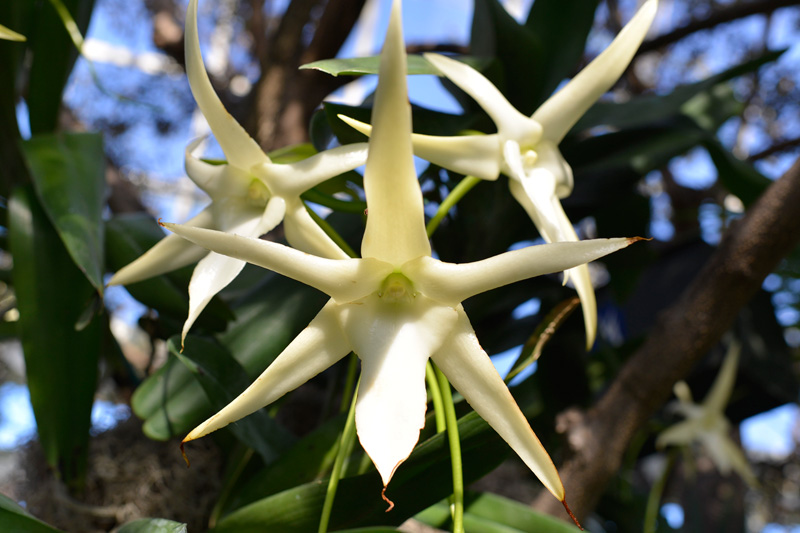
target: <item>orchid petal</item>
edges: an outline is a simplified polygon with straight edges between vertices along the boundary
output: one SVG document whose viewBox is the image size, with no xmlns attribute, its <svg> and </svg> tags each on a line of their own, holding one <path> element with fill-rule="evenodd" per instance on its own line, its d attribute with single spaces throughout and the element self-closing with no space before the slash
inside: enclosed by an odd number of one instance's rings
<svg viewBox="0 0 800 533">
<path fill-rule="evenodd" d="M 627 68 L 648 31 L 657 11 L 657 0 L 647 0 L 645 3 L 605 50 L 575 76 L 570 82 L 541 105 L 531 117 L 541 124 L 546 138 L 558 144 L 586 111 L 606 92 L 613 86 Z"/>
<path fill-rule="evenodd" d="M 309 189 L 329 179 L 356 168 L 365 164 L 367 158 L 368 144 L 363 142 L 329 149 L 297 162 L 288 164 L 268 164 L 265 173 L 270 177 L 269 182 L 273 193 L 288 196 L 297 196 Z"/>
<path fill-rule="evenodd" d="M 389 25 L 381 58 L 379 79 L 372 116 L 373 132 L 369 145 L 369 150 L 364 179 L 364 187 L 369 211 L 362 243 L 362 256 L 375 258 L 397 265 L 419 256 L 430 255 L 431 249 L 425 229 L 422 196 L 414 166 L 411 139 L 411 110 L 407 95 L 406 78 L 406 55 L 402 34 L 400 1 L 393 2 Z"/>
<path fill-rule="evenodd" d="M 191 242 L 215 252 L 246 261 L 286 276 L 316 288 L 341 302 L 353 301 L 372 293 L 393 270 L 391 265 L 375 259 L 328 259 L 319 257 L 276 243 L 217 231 L 194 228 L 178 224 L 162 223 L 165 227 Z"/>
<path fill-rule="evenodd" d="M 726 457 L 731 468 L 751 487 L 757 487 L 760 485 L 758 480 L 754 474 L 751 466 L 743 452 L 730 438 L 722 439 L 721 446 L 722 452 Z"/>
<path fill-rule="evenodd" d="M 186 70 L 192 92 L 196 101 L 230 164 L 247 172 L 253 167 L 270 161 L 258 145 L 241 126 L 226 110 L 213 88 L 206 72 L 201 53 L 197 25 L 197 14 L 198 0 L 190 0 L 187 10 L 185 29 L 185 42 Z"/>
<path fill-rule="evenodd" d="M 182 344 L 191 327 L 212 298 L 234 280 L 245 266 L 246 262 L 212 252 L 199 262 L 195 268 L 188 288 L 189 296 L 189 313 L 182 330 Z M 262 216 L 257 213 L 243 209 L 235 210 L 226 210 L 227 213 L 235 214 L 236 218 L 230 216 L 221 224 L 220 229 L 227 232 L 252 237 L 257 237 L 263 233 L 274 228 L 282 219 L 285 209 L 283 200 L 279 198 L 272 198 Z"/>
<path fill-rule="evenodd" d="M 338 361 L 350 352 L 350 347 L 342 332 L 336 317 L 336 306 L 333 301 L 329 301 L 311 322 L 286 348 L 262 374 L 259 378 L 227 406 L 191 431 L 183 441 L 187 442 L 199 438 L 225 426 L 273 402 L 304 383 Z"/>
<path fill-rule="evenodd" d="M 565 497 L 564 488 L 558 473 L 550 457 L 535 434 L 486 353 L 481 347 L 467 316 L 462 307 L 458 306 L 458 324 L 443 348 L 432 355 L 432 359 L 453 385 L 464 397 L 476 412 L 501 436 L 556 498 L 563 502 Z"/>
<path fill-rule="evenodd" d="M 669 445 L 687 445 L 696 439 L 701 430 L 701 427 L 698 419 L 688 419 L 671 426 L 660 433 L 655 441 L 658 448 L 663 448 Z"/>
<path fill-rule="evenodd" d="M 442 306 L 422 296 L 408 296 L 406 301 L 386 302 L 376 293 L 358 302 L 341 306 L 340 321 L 354 351 L 362 360 L 362 375 L 356 406 L 356 426 L 360 442 L 380 473 L 384 486 L 388 484 L 395 470 L 409 455 L 419 439 L 419 433 L 424 425 L 426 408 L 425 367 L 429 356 L 440 347 L 456 322 L 457 316 L 452 308 Z"/>
<path fill-rule="evenodd" d="M 206 255 L 208 251 L 175 235 L 167 235 L 141 256 L 116 272 L 113 277 L 109 280 L 108 285 L 127 285 L 166 273 L 196 262 Z M 213 218 L 210 207 L 206 208 L 186 223 L 187 226 L 196 226 L 205 227 L 213 225 Z"/>
<path fill-rule="evenodd" d="M 204 142 L 205 138 L 198 138 L 190 142 L 185 149 L 185 166 L 188 177 L 201 189 L 213 199 L 224 197 L 238 197 L 243 198 L 247 197 L 249 188 L 255 178 L 247 172 L 228 164 L 217 165 L 204 162 L 192 153 Z"/>
<path fill-rule="evenodd" d="M 475 135 L 447 137 L 416 134 L 412 134 L 412 139 L 414 155 L 440 166 L 461 174 L 475 176 L 481 179 L 492 181 L 498 178 L 501 170 L 500 166 L 499 139 L 498 134 L 486 135 Z M 364 135 L 371 136 L 372 126 L 341 114 L 337 117 Z"/>
<path fill-rule="evenodd" d="M 331 259 L 348 259 L 349 257 L 325 232 L 310 216 L 304 203 L 297 199 L 290 203 L 284 223 L 284 229 L 287 242 L 293 247 L 304 252 Z"/>
<path fill-rule="evenodd" d="M 423 57 L 439 70 L 451 81 L 473 98 L 497 125 L 498 131 L 503 137 L 523 139 L 530 143 L 535 143 L 541 138 L 542 128 L 537 122 L 524 115 L 511 105 L 501 92 L 485 77 L 475 69 L 459 61 L 438 54 L 426 53 Z"/>
<path fill-rule="evenodd" d="M 545 274 L 562 271 L 592 261 L 628 246 L 641 238 L 615 238 L 537 245 L 511 251 L 476 262 L 461 264 L 446 263 L 429 257 L 422 257 L 403 265 L 402 270 L 414 283 L 423 294 L 445 304 L 454 305 L 474 295 L 518 281 Z"/>
<path fill-rule="evenodd" d="M 725 408 L 729 402 L 733 389 L 737 374 L 738 363 L 741 350 L 741 344 L 734 340 L 729 346 L 728 351 L 719 371 L 711 388 L 703 402 L 703 406 L 707 411 L 720 413 L 720 415 L 724 414 Z"/>
</svg>

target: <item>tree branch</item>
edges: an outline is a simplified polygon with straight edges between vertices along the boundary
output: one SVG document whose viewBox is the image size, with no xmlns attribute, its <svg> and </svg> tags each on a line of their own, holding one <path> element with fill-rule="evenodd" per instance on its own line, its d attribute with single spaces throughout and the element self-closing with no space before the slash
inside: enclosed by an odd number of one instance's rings
<svg viewBox="0 0 800 533">
<path fill-rule="evenodd" d="M 678 301 L 663 313 L 644 344 L 627 362 L 608 390 L 588 412 L 571 411 L 560 416 L 568 442 L 567 458 L 560 470 L 569 503 L 578 517 L 585 517 L 595 506 L 609 481 L 620 468 L 623 457 L 634 434 L 670 396 L 673 383 L 687 376 L 693 367 L 718 341 L 731 326 L 739 311 L 759 289 L 765 276 L 774 270 L 779 261 L 795 247 L 800 239 L 800 159 L 781 178 L 772 184 L 741 220 L 731 225 L 716 251 Z M 558 517 L 564 513 L 561 505 L 548 494 L 542 494 L 533 505 Z"/>
<path fill-rule="evenodd" d="M 643 43 L 636 54 L 638 55 L 659 49 L 678 41 L 691 34 L 702 30 L 709 29 L 721 24 L 756 14 L 769 14 L 782 7 L 800 5 L 800 0 L 758 0 L 745 3 L 738 3 L 716 10 L 707 18 L 700 20 L 694 20 L 685 25 L 665 34 Z"/>
</svg>

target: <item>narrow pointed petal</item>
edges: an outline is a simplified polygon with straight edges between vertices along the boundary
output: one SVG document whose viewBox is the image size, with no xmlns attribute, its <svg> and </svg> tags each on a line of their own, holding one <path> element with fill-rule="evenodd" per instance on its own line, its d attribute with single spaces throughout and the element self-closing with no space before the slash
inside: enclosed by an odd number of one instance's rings
<svg viewBox="0 0 800 533">
<path fill-rule="evenodd" d="M 270 162 L 268 158 L 257 144 L 226 110 L 213 88 L 206 72 L 201 53 L 197 25 L 197 16 L 198 0 L 190 0 L 187 11 L 185 33 L 186 70 L 192 92 L 199 107 L 227 158 L 229 163 L 245 171 L 249 171 L 254 166 Z"/>
<path fill-rule="evenodd" d="M 205 162 L 195 156 L 194 152 L 205 139 L 199 138 L 190 142 L 185 149 L 185 167 L 188 177 L 201 189 L 213 199 L 224 197 L 238 197 L 243 198 L 247 196 L 250 185 L 255 178 L 248 173 L 229 164 L 216 165 Z"/>
<path fill-rule="evenodd" d="M 616 238 L 587 240 L 576 242 L 544 244 L 511 251 L 476 262 L 460 264 L 447 263 L 428 257 L 423 257 L 403 265 L 403 271 L 415 284 L 424 295 L 449 305 L 454 305 L 474 295 L 518 281 L 545 274 L 562 271 L 597 259 L 626 247 L 641 238 Z"/>
<path fill-rule="evenodd" d="M 690 419 L 678 423 L 669 427 L 660 433 L 655 441 L 658 448 L 663 448 L 669 445 L 675 445 L 684 446 L 688 445 L 697 438 L 702 430 L 699 420 L 695 419 Z"/>
<path fill-rule="evenodd" d="M 442 306 L 419 295 L 411 301 L 389 302 L 374 294 L 359 302 L 342 306 L 342 325 L 354 351 L 362 360 L 362 375 L 356 406 L 356 426 L 360 442 L 380 473 L 384 486 L 388 484 L 395 470 L 409 455 L 419 439 L 419 433 L 424 425 L 426 408 L 425 367 L 429 356 L 440 347 L 457 320 L 456 312 L 450 307 Z"/>
<path fill-rule="evenodd" d="M 330 259 L 348 259 L 349 257 L 325 232 L 310 216 L 305 205 L 300 199 L 296 198 L 290 205 L 284 223 L 285 236 L 288 243 L 293 247 L 299 250 L 318 256 Z"/>
<path fill-rule="evenodd" d="M 585 326 L 586 338 L 586 348 L 588 352 L 591 349 L 596 339 L 597 325 L 598 321 L 597 316 L 597 307 L 595 293 L 588 265 L 581 265 L 565 271 L 570 278 L 580 299 Z"/>
<path fill-rule="evenodd" d="M 460 305 L 457 310 L 459 319 L 455 330 L 442 349 L 432 355 L 432 359 L 453 385 L 464 397 L 476 412 L 497 432 L 558 500 L 564 501 L 565 495 L 563 485 L 556 469 L 550 457 L 538 439 L 484 350 L 482 349 L 466 314 Z"/>
<path fill-rule="evenodd" d="M 180 268 L 198 261 L 209 252 L 205 249 L 175 235 L 167 235 L 155 245 L 138 258 L 115 273 L 113 277 L 109 280 L 108 285 L 126 285 L 154 277 Z M 185 224 L 189 226 L 209 227 L 214 223 L 211 211 L 208 207 Z"/>
<path fill-rule="evenodd" d="M 736 378 L 741 347 L 738 341 L 733 341 L 729 347 L 725 358 L 717 376 L 709 392 L 703 402 L 703 407 L 710 412 L 715 412 L 723 415 L 726 407 L 729 402 Z"/>
<path fill-rule="evenodd" d="M 268 164 L 265 174 L 269 177 L 268 182 L 273 193 L 288 196 L 298 196 L 309 189 L 345 172 L 352 170 L 366 163 L 368 143 L 356 143 L 323 151 L 301 161 L 288 164 Z"/>
<path fill-rule="evenodd" d="M 721 452 L 725 455 L 729 465 L 750 487 L 756 488 L 761 485 L 753 472 L 753 470 L 742 449 L 738 446 L 729 438 L 723 438 L 720 444 Z"/>
<path fill-rule="evenodd" d="M 214 296 L 236 278 L 247 262 L 211 252 L 199 262 L 194 271 L 189 286 L 189 313 L 182 329 L 181 342 L 182 346 L 191 327 L 204 309 Z"/>
<path fill-rule="evenodd" d="M 335 363 L 349 353 L 351 349 L 342 332 L 336 316 L 336 304 L 330 300 L 312 321 L 286 348 L 262 374 L 256 381 L 227 406 L 191 431 L 183 442 L 194 440 L 226 426 L 277 400 L 289 391 L 293 390 Z"/>
<path fill-rule="evenodd" d="M 171 231 L 192 242 L 209 250 L 248 262 L 276 272 L 316 288 L 340 302 L 347 302 L 359 299 L 373 292 L 393 270 L 392 265 L 373 259 L 345 259 L 337 260 L 318 257 L 277 243 L 217 231 L 194 228 L 177 224 L 162 223 Z"/>
<path fill-rule="evenodd" d="M 447 137 L 416 134 L 412 134 L 412 139 L 414 155 L 440 166 L 461 174 L 475 176 L 481 179 L 492 181 L 497 179 L 501 171 L 500 161 L 502 160 L 499 148 L 500 144 L 498 135 L 476 135 Z M 340 119 L 364 135 L 371 136 L 372 126 L 343 115 L 337 115 Z"/>
<path fill-rule="evenodd" d="M 570 82 L 541 105 L 531 117 L 543 126 L 544 137 L 558 144 L 577 121 L 597 100 L 615 84 L 630 63 L 636 51 L 644 39 L 656 14 L 658 5 L 657 0 L 647 0 L 645 3 L 606 49 L 574 77 Z"/>
<path fill-rule="evenodd" d="M 438 54 L 428 53 L 423 56 L 450 80 L 474 99 L 496 124 L 499 133 L 505 137 L 523 139 L 532 143 L 538 141 L 542 133 L 542 128 L 537 122 L 524 115 L 511 105 L 500 91 L 486 78 L 479 72 L 471 67 L 459 61 Z"/>
<path fill-rule="evenodd" d="M 430 255 L 431 251 L 425 228 L 422 196 L 414 167 L 411 138 L 411 110 L 407 95 L 406 78 L 406 58 L 401 25 L 401 4 L 399 0 L 394 0 L 389 25 L 381 58 L 379 79 L 371 121 L 374 128 L 369 144 L 369 152 L 364 179 L 364 185 L 369 212 L 362 244 L 362 256 L 375 258 L 397 265 L 419 256 Z"/>
</svg>

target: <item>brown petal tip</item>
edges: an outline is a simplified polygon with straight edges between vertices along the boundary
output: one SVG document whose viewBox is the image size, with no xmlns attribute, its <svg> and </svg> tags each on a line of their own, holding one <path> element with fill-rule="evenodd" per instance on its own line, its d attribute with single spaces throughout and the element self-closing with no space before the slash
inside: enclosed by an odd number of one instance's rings
<svg viewBox="0 0 800 533">
<path fill-rule="evenodd" d="M 564 498 L 561 502 L 565 509 L 568 514 L 578 528 L 582 531 L 584 530 L 584 529 L 581 525 L 578 520 L 573 513 L 566 502 Z"/>
<path fill-rule="evenodd" d="M 394 508 L 394 503 L 385 495 L 386 489 L 385 485 L 382 490 L 381 496 L 384 501 L 388 503 L 388 508 L 384 511 L 388 513 Z"/>
<path fill-rule="evenodd" d="M 629 245 L 640 241 L 649 241 L 653 240 L 652 238 L 648 238 L 642 237 L 636 236 L 638 237 L 634 237 L 628 238 L 628 243 Z"/>
<path fill-rule="evenodd" d="M 184 445 L 186 441 L 185 440 L 180 443 L 180 450 L 183 458 L 186 463 L 188 469 L 190 466 L 190 462 L 185 452 Z"/>
</svg>

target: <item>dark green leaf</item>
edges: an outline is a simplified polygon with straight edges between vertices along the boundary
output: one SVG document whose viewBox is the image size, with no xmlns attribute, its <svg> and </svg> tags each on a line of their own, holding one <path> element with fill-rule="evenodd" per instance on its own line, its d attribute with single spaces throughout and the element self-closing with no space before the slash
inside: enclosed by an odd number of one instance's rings
<svg viewBox="0 0 800 533">
<path fill-rule="evenodd" d="M 718 177 L 723 186 L 731 193 L 736 196 L 747 206 L 752 204 L 772 182 L 772 181 L 759 172 L 750 164 L 737 158 L 714 139 L 709 139 L 704 145 L 716 167 L 718 172 Z"/>
<path fill-rule="evenodd" d="M 78 133 L 52 135 L 48 134 L 38 135 L 23 143 L 23 150 L 41 203 L 77 266 L 84 272 L 87 278 L 101 295 L 103 291 L 104 255 L 104 225 L 102 221 L 102 211 L 105 201 L 105 161 L 102 138 L 99 134 Z"/>
<path fill-rule="evenodd" d="M 118 529 L 116 533 L 187 533 L 187 524 L 159 518 L 145 518 L 132 521 L 125 524 Z"/>
<path fill-rule="evenodd" d="M 541 59 L 536 67 L 536 75 L 535 84 L 529 87 L 531 102 L 536 108 L 553 93 L 561 81 L 573 74 L 583 55 L 586 39 L 592 27 L 598 0 L 537 0 L 530 10 L 526 23 L 541 44 Z M 535 66 L 529 63 L 517 65 L 518 69 L 529 69 Z"/>
<path fill-rule="evenodd" d="M 182 354 L 179 346 L 180 338 L 176 336 L 169 340 L 167 349 L 188 368 L 201 385 L 214 409 L 220 410 L 232 401 L 251 384 L 252 380 L 241 366 L 223 346 L 206 339 L 193 336 L 187 336 Z M 272 463 L 277 456 L 291 445 L 295 439 L 284 427 L 262 409 L 228 426 L 240 441 L 257 452 L 266 464 Z"/>
<path fill-rule="evenodd" d="M 31 188 L 19 188 L 9 203 L 9 226 L 11 250 L 14 257 L 14 284 L 20 314 L 19 327 L 25 356 L 27 378 L 40 440 L 49 464 L 58 470 L 66 483 L 75 489 L 82 484 L 86 470 L 91 409 L 96 385 L 98 360 L 103 334 L 104 321 L 95 320 L 81 331 L 76 331 L 75 325 L 94 293 L 94 289 L 73 262 Z"/>
<path fill-rule="evenodd" d="M 10 533 L 60 533 L 60 531 L 31 516 L 21 507 L 15 501 L 0 493 L 0 530 Z"/>
</svg>

